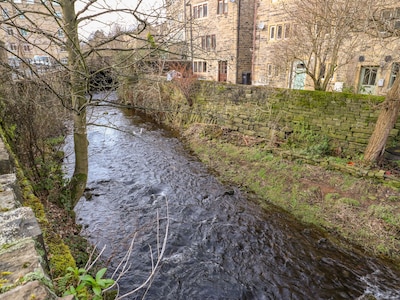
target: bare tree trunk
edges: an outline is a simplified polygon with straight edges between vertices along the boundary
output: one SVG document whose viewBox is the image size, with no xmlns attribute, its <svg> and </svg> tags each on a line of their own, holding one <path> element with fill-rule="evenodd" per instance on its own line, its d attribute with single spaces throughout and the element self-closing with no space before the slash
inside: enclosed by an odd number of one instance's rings
<svg viewBox="0 0 400 300">
<path fill-rule="evenodd" d="M 86 110 L 87 100 L 85 96 L 87 78 L 85 70 L 85 64 L 80 47 L 77 25 L 77 20 L 73 0 L 65 0 L 62 5 L 65 23 L 64 30 L 67 37 L 67 45 L 69 65 L 71 70 L 70 75 L 70 80 L 71 84 L 70 88 L 73 112 L 74 132 L 75 170 L 70 183 L 71 201 L 70 205 L 73 208 L 83 194 L 87 184 L 88 168 L 88 150 L 87 129 Z"/>
<path fill-rule="evenodd" d="M 390 131 L 396 123 L 399 114 L 400 106 L 400 73 L 396 79 L 392 87 L 389 91 L 386 97 L 384 102 L 382 104 L 382 108 L 377 120 L 375 128 L 370 138 L 366 149 L 364 153 L 364 161 L 375 162 L 384 154 L 385 148 Z"/>
</svg>

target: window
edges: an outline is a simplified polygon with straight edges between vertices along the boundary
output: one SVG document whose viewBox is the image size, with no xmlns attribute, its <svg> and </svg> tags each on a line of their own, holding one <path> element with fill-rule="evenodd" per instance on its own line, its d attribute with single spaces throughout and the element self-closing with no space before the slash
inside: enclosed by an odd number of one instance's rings
<svg viewBox="0 0 400 300">
<path fill-rule="evenodd" d="M 193 6 L 193 17 L 194 19 L 207 17 L 208 13 L 208 10 L 207 3 L 202 3 L 204 4 L 198 4 L 200 5 Z"/>
<path fill-rule="evenodd" d="M 365 69 L 362 80 L 362 85 L 375 85 L 378 69 L 377 67 L 365 67 Z"/>
<path fill-rule="evenodd" d="M 60 62 L 62 62 L 60 63 L 65 65 L 68 64 L 68 58 L 61 58 Z"/>
<path fill-rule="evenodd" d="M 270 38 L 271 40 L 275 39 L 275 26 L 270 26 Z"/>
<path fill-rule="evenodd" d="M 278 39 L 282 39 L 283 31 L 283 25 L 277 25 L 276 34 L 276 38 Z"/>
<path fill-rule="evenodd" d="M 12 58 L 7 59 L 9 60 L 9 65 L 14 68 L 19 68 L 20 64 L 20 60 L 18 58 L 14 57 Z"/>
<path fill-rule="evenodd" d="M 202 49 L 207 50 L 215 50 L 216 48 L 216 36 L 214 35 L 206 35 L 201 37 L 201 45 Z"/>
<path fill-rule="evenodd" d="M 392 68 L 390 76 L 388 88 L 390 88 L 392 87 L 395 80 L 399 72 L 400 67 L 400 63 L 399 62 L 395 62 L 392 64 Z"/>
<path fill-rule="evenodd" d="M 386 9 L 382 10 L 381 13 L 381 23 L 383 23 L 379 26 L 379 30 L 383 33 L 384 32 L 390 32 L 394 30 L 400 30 L 400 7 L 396 7 L 398 8 Z"/>
<path fill-rule="evenodd" d="M 58 37 L 60 38 L 64 37 L 64 31 L 62 29 L 58 29 L 57 34 Z"/>
<path fill-rule="evenodd" d="M 219 14 L 227 14 L 228 12 L 228 0 L 218 0 L 217 13 L 217 14 L 221 15 Z"/>
<path fill-rule="evenodd" d="M 275 40 L 288 39 L 291 33 L 291 24 L 289 23 L 285 23 L 287 24 L 270 25 L 269 28 L 269 39 L 272 40 L 277 39 Z"/>
<path fill-rule="evenodd" d="M 275 65 L 274 70 L 274 76 L 277 77 L 279 76 L 280 71 L 280 67 Z"/>
<path fill-rule="evenodd" d="M 289 38 L 290 34 L 290 24 L 285 24 L 284 27 L 284 37 L 285 39 Z"/>
<path fill-rule="evenodd" d="M 273 67 L 272 64 L 268 64 L 267 67 L 267 73 L 268 77 L 271 77 L 272 75 L 272 71 Z"/>
<path fill-rule="evenodd" d="M 23 44 L 23 51 L 26 52 L 30 52 L 32 49 L 31 45 L 29 44 Z"/>
<path fill-rule="evenodd" d="M 55 17 L 59 19 L 62 19 L 62 12 L 55 12 Z"/>
<path fill-rule="evenodd" d="M 2 11 L 2 15 L 4 19 L 8 19 L 9 17 L 9 13 L 7 8 L 3 8 Z"/>
<path fill-rule="evenodd" d="M 29 4 L 34 4 L 34 0 L 26 0 L 26 3 Z"/>
<path fill-rule="evenodd" d="M 13 36 L 14 35 L 13 28 L 9 27 L 6 29 L 7 34 Z"/>
<path fill-rule="evenodd" d="M 207 72 L 207 63 L 203 61 L 197 61 L 193 63 L 193 72 L 197 73 L 206 72 Z"/>
<path fill-rule="evenodd" d="M 10 43 L 9 48 L 11 51 L 16 51 L 17 49 L 17 45 L 14 43 Z"/>
<path fill-rule="evenodd" d="M 275 76 L 275 77 L 279 76 L 279 67 L 277 66 L 272 64 L 268 64 L 267 67 L 267 76 L 270 77 Z"/>
<path fill-rule="evenodd" d="M 66 51 L 66 46 L 61 46 L 60 48 L 60 52 L 66 52 L 67 50 Z"/>
<path fill-rule="evenodd" d="M 22 3 L 22 0 L 15 0 L 12 2 L 17 3 Z"/>
<path fill-rule="evenodd" d="M 20 29 L 20 34 L 25 37 L 28 36 L 28 32 L 24 29 Z"/>
</svg>

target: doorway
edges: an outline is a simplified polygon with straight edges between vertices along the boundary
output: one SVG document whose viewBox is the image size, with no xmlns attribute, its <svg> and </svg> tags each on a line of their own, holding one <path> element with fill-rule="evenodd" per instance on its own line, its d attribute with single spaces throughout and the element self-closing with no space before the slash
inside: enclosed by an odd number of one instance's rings
<svg viewBox="0 0 400 300">
<path fill-rule="evenodd" d="M 292 88 L 295 89 L 300 89 L 300 90 L 304 89 L 306 77 L 306 68 L 304 64 L 305 63 L 300 62 L 296 64 L 294 69 L 293 76 Z"/>
<path fill-rule="evenodd" d="M 378 68 L 377 66 L 366 66 L 361 68 L 360 78 L 359 93 L 362 94 L 374 94 L 375 90 Z"/>
<path fill-rule="evenodd" d="M 226 82 L 227 80 L 227 61 L 219 61 L 218 64 L 218 81 L 222 82 Z"/>
</svg>

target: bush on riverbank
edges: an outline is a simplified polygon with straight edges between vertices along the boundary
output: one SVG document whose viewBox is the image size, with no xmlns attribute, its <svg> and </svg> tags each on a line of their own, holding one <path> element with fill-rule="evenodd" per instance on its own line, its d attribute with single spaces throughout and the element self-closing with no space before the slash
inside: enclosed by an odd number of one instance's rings
<svg viewBox="0 0 400 300">
<path fill-rule="evenodd" d="M 91 252 L 90 247 L 86 240 L 79 236 L 80 227 L 76 225 L 71 209 L 65 209 L 63 198 L 67 196 L 64 192 L 65 181 L 62 169 L 63 154 L 62 147 L 65 131 L 64 121 L 68 116 L 58 99 L 51 98 L 44 87 L 37 83 L 27 81 L 26 83 L 12 83 L 10 89 L 2 89 L 2 98 L 0 102 L 0 134 L 5 142 L 9 144 L 9 149 L 14 158 L 22 194 L 23 205 L 31 207 L 34 212 L 42 230 L 48 257 L 50 273 L 55 282 L 58 293 L 62 294 L 65 287 L 57 285 L 59 279 L 65 275 L 68 267 L 84 266 Z"/>
</svg>

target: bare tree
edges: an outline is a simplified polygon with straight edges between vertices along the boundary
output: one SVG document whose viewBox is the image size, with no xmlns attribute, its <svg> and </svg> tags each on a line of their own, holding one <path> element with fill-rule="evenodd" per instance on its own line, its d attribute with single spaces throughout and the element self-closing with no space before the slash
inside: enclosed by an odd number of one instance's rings
<svg viewBox="0 0 400 300">
<path fill-rule="evenodd" d="M 0 62 L 4 70 L 8 70 L 12 80 L 37 80 L 43 83 L 52 94 L 67 108 L 72 111 L 75 159 L 75 169 L 70 181 L 71 207 L 75 206 L 82 195 L 87 184 L 88 168 L 87 107 L 103 104 L 114 105 L 102 99 L 94 98 L 91 84 L 98 75 L 111 74 L 129 74 L 136 65 L 146 60 L 152 54 L 164 46 L 158 43 L 157 48 L 147 46 L 149 42 L 143 34 L 148 28 L 160 26 L 164 19 L 163 11 L 166 7 L 165 1 L 156 1 L 152 5 L 147 1 L 118 1 L 112 6 L 104 0 L 66 0 L 46 1 L 42 0 L 22 1 L 5 0 L 0 3 L 2 15 L 1 25 L 3 37 L 8 40 L 2 47 L 9 60 Z M 56 72 L 60 80 L 54 80 Z"/>
<path fill-rule="evenodd" d="M 347 64 L 355 56 L 356 47 L 362 41 L 359 34 L 364 31 L 364 27 L 370 0 L 363 0 L 359 1 L 349 0 L 337 0 L 333 1 L 325 0 L 315 0 L 299 1 L 282 1 L 282 13 L 291 23 L 284 27 L 278 27 L 274 33 L 279 41 L 274 46 L 275 60 L 289 66 L 294 61 L 298 62 L 312 81 L 315 90 L 326 90 L 329 86 L 331 78 L 338 69 Z"/>
<path fill-rule="evenodd" d="M 376 162 L 384 155 L 385 149 L 390 132 L 394 126 L 398 118 L 400 109 L 400 77 L 397 70 L 396 78 L 386 95 L 384 102 L 382 103 L 380 112 L 374 130 L 364 153 L 364 160 L 370 162 Z M 373 10 L 371 10 L 369 21 L 368 32 L 371 38 L 382 41 L 387 45 L 389 44 L 398 43 L 400 34 L 400 5 L 396 1 L 384 0 Z"/>
</svg>

